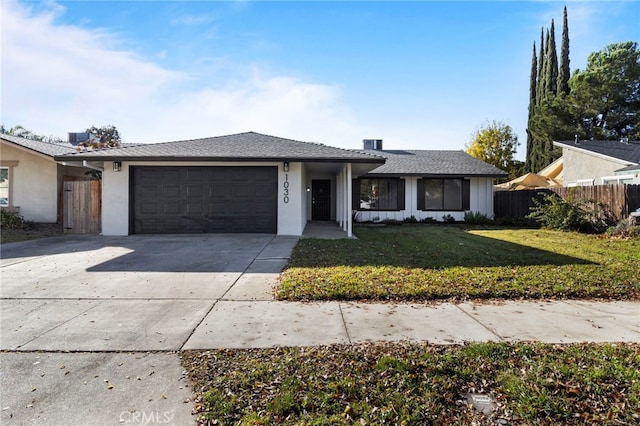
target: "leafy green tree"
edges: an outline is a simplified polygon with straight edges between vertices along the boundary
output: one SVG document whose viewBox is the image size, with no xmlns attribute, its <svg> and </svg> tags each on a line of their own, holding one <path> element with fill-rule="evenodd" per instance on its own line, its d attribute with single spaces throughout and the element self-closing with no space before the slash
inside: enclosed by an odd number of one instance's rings
<svg viewBox="0 0 640 426">
<path fill-rule="evenodd" d="M 513 159 L 519 145 L 517 137 L 510 126 L 494 120 L 486 123 L 477 130 L 472 136 L 472 140 L 466 146 L 466 152 L 472 156 L 497 167 L 509 173 L 511 179 L 520 171 L 518 162 Z"/>
<path fill-rule="evenodd" d="M 577 70 L 568 82 L 571 89 L 568 107 L 572 115 L 573 124 L 577 125 L 576 130 L 583 138 L 604 139 L 617 139 L 623 137 L 640 140 L 640 51 L 636 42 L 629 41 L 608 45 L 602 50 L 589 55 L 585 71 Z"/>
<path fill-rule="evenodd" d="M 92 126 L 84 131 L 91 135 L 90 139 L 79 143 L 77 146 L 95 148 L 102 148 L 119 147 L 121 144 L 121 137 L 116 127 L 112 125 L 109 125 L 100 127 Z"/>
<path fill-rule="evenodd" d="M 10 135 L 27 139 L 32 140 L 50 143 L 61 143 L 64 141 L 58 137 L 50 136 L 43 136 L 35 133 L 27 129 L 20 125 L 17 125 L 7 130 L 3 125 L 0 128 L 0 133 L 2 133 Z"/>
</svg>

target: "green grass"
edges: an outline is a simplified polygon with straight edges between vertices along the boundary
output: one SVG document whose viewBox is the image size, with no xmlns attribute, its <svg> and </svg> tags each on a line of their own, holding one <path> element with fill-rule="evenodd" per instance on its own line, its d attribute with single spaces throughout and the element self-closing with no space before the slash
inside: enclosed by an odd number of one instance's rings
<svg viewBox="0 0 640 426">
<path fill-rule="evenodd" d="M 379 228 L 355 227 L 356 240 L 327 240 L 309 239 L 301 240 L 293 251 L 290 263 L 284 272 L 276 294 L 279 299 L 300 300 L 440 300 L 444 299 L 583 298 L 638 299 L 640 295 L 640 239 L 623 240 L 576 233 L 534 229 L 506 229 L 443 225 L 405 225 Z"/>
<path fill-rule="evenodd" d="M 427 344 L 387 344 L 338 345 L 309 348 L 280 348 L 257 350 L 219 350 L 182 352 L 183 365 L 194 382 L 197 395 L 195 408 L 200 424 L 241 425 L 307 425 L 396 424 L 417 425 L 440 424 L 468 424 L 491 425 L 499 417 L 512 424 L 637 424 L 640 420 L 640 344 L 582 344 L 560 345 L 516 343 L 478 343 L 461 346 L 431 346 Z M 490 418 L 466 406 L 461 395 L 468 392 L 486 393 L 499 403 L 497 411 Z"/>
</svg>

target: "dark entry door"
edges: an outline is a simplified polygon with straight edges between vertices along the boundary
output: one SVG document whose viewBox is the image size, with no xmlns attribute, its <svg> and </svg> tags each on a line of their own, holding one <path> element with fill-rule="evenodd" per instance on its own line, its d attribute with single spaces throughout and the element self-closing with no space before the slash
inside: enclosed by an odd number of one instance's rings
<svg viewBox="0 0 640 426">
<path fill-rule="evenodd" d="M 323 221 L 330 220 L 330 198 L 331 180 L 312 180 L 312 220 Z"/>
</svg>

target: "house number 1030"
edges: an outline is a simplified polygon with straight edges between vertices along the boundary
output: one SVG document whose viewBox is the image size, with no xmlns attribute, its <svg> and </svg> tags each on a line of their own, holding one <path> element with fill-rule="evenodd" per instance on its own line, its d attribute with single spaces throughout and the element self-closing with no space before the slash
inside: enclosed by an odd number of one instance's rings
<svg viewBox="0 0 640 426">
<path fill-rule="evenodd" d="M 285 204 L 289 202 L 289 188 L 288 173 L 285 173 L 285 178 L 283 184 L 283 201 Z"/>
</svg>

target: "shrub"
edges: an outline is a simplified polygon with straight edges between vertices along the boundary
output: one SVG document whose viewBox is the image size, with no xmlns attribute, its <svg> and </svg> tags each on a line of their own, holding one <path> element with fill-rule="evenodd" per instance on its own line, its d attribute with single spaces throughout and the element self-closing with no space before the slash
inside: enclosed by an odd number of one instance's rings
<svg viewBox="0 0 640 426">
<path fill-rule="evenodd" d="M 608 206 L 602 203 L 591 200 L 578 200 L 574 201 L 570 199 L 571 192 L 566 200 L 554 193 L 550 194 L 543 194 L 543 200 L 533 199 L 534 206 L 530 208 L 531 213 L 527 217 L 535 220 L 543 226 L 552 229 L 583 232 L 590 233 L 604 233 L 614 222 Z"/>
<path fill-rule="evenodd" d="M 437 221 L 435 218 L 429 217 L 425 217 L 427 218 L 424 218 L 419 221 L 420 223 L 431 224 L 437 223 Z"/>
<path fill-rule="evenodd" d="M 405 218 L 404 217 L 403 222 L 406 223 L 418 223 L 418 221 L 414 215 L 409 216 L 411 217 Z"/>
<path fill-rule="evenodd" d="M 0 224 L 3 229 L 27 229 L 28 225 L 20 214 L 16 212 L 3 209 L 0 209 Z"/>
<path fill-rule="evenodd" d="M 448 214 L 447 214 L 442 217 L 442 218 L 444 222 L 449 223 L 455 223 L 456 221 L 455 219 L 452 215 Z"/>
<path fill-rule="evenodd" d="M 483 224 L 490 224 L 494 221 L 486 215 L 480 212 L 474 212 L 470 211 L 465 213 L 464 218 L 465 223 L 482 225 Z"/>
<path fill-rule="evenodd" d="M 607 235 L 611 237 L 627 239 L 640 239 L 640 225 L 634 225 L 629 219 L 624 219 L 619 222 L 616 226 L 610 227 L 607 231 Z"/>
</svg>

